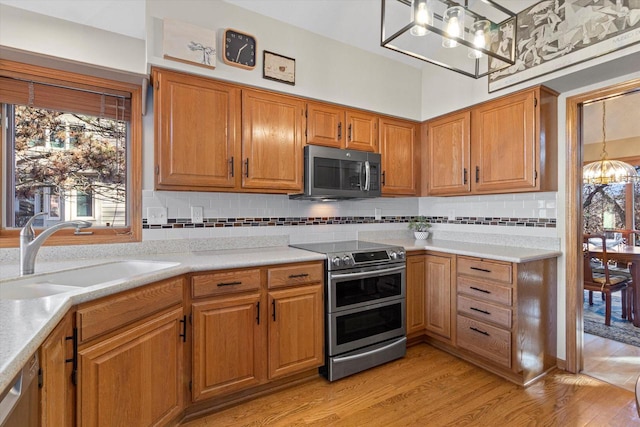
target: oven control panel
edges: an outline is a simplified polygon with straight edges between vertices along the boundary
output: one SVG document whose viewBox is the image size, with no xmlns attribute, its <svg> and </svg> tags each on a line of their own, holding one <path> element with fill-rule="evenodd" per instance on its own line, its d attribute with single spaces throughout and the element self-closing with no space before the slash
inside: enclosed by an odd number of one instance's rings
<svg viewBox="0 0 640 427">
<path fill-rule="evenodd" d="M 403 248 L 393 248 L 395 249 L 390 249 L 361 252 L 332 253 L 328 257 L 329 270 L 344 269 L 353 267 L 382 264 L 390 264 L 396 262 L 403 262 L 405 259 L 405 252 Z"/>
</svg>

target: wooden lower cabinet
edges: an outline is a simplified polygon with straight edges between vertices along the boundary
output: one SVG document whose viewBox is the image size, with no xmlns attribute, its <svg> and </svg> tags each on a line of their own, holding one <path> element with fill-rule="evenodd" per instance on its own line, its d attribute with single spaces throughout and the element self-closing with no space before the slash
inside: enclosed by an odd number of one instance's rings
<svg viewBox="0 0 640 427">
<path fill-rule="evenodd" d="M 425 296 L 426 300 L 425 309 L 425 327 L 427 335 L 432 336 L 455 344 L 455 282 L 452 282 L 455 260 L 453 255 L 429 253 L 425 257 Z"/>
<path fill-rule="evenodd" d="M 72 381 L 73 364 L 70 362 L 73 357 L 72 339 L 73 335 L 73 323 L 72 314 L 68 313 L 51 333 L 40 348 L 41 382 L 40 400 L 41 408 L 40 413 L 41 419 L 40 426 L 45 427 L 73 426 L 75 422 L 74 409 L 75 405 L 74 392 Z"/>
<path fill-rule="evenodd" d="M 426 278 L 426 257 L 422 251 L 421 253 L 407 256 L 406 263 L 406 320 L 407 334 L 408 339 L 417 334 L 424 334 L 426 323 L 425 314 L 426 294 L 426 288 L 425 284 Z"/>
<path fill-rule="evenodd" d="M 324 339 L 323 314 L 324 310 L 323 299 L 323 285 L 319 284 L 274 290 L 268 292 L 268 306 L 271 311 L 268 330 L 269 342 L 269 353 L 268 357 L 269 379 L 273 379 L 320 366 L 324 363 L 323 343 Z"/>
<path fill-rule="evenodd" d="M 227 270 L 193 275 L 191 281 L 193 330 L 192 383 L 192 401 L 199 402 L 215 398 L 224 400 L 231 394 L 244 391 L 251 393 L 251 388 L 267 384 L 272 381 L 319 367 L 324 363 L 323 266 L 322 262 L 312 262 L 260 268 Z"/>
<path fill-rule="evenodd" d="M 192 305 L 193 333 L 193 351 L 192 400 L 197 401 L 222 395 L 261 384 L 265 380 L 264 369 L 264 351 L 265 345 L 264 316 L 260 316 L 261 304 L 261 293 L 250 293 L 213 298 L 209 301 L 197 302 Z"/>
<path fill-rule="evenodd" d="M 159 315 L 150 316 L 147 321 L 133 327 L 125 328 L 110 337 L 80 348 L 78 352 L 78 426 L 121 426 L 126 425 L 147 426 L 164 425 L 177 417 L 183 411 L 183 386 L 181 381 L 183 358 L 183 310 L 181 305 Z"/>
</svg>

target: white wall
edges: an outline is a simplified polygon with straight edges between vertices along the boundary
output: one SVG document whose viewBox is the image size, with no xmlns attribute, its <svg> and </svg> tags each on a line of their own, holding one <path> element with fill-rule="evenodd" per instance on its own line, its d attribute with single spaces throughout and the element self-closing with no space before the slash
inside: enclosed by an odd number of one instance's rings
<svg viewBox="0 0 640 427">
<path fill-rule="evenodd" d="M 421 70 L 344 44 L 255 13 L 222 1 L 173 0 L 146 0 L 147 49 L 147 64 L 177 69 L 216 78 L 332 102 L 415 120 L 420 119 L 421 99 Z M 165 18 L 188 22 L 198 26 L 217 30 L 217 67 L 212 70 L 164 59 L 162 53 L 162 21 Z M 222 32 L 224 28 L 232 28 L 252 34 L 257 38 L 258 50 L 258 61 L 255 70 L 245 70 L 225 64 L 221 59 L 222 45 Z M 262 78 L 262 50 L 266 50 L 296 59 L 295 87 Z"/>
</svg>

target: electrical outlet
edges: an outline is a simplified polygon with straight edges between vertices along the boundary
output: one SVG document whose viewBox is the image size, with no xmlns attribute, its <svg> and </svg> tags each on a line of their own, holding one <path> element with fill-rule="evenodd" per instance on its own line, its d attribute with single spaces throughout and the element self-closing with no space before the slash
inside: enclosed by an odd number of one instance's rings
<svg viewBox="0 0 640 427">
<path fill-rule="evenodd" d="M 152 225 L 160 225 L 167 224 L 167 208 L 163 207 L 147 207 L 147 224 Z"/>
<path fill-rule="evenodd" d="M 455 215 L 455 211 L 453 210 L 449 210 L 448 213 L 448 220 L 453 221 L 456 219 Z"/>
<path fill-rule="evenodd" d="M 201 206 L 192 206 L 191 209 L 191 222 L 194 223 L 203 223 L 203 207 Z"/>
<path fill-rule="evenodd" d="M 381 220 L 381 209 L 379 208 L 374 208 L 374 216 L 375 220 Z"/>
</svg>

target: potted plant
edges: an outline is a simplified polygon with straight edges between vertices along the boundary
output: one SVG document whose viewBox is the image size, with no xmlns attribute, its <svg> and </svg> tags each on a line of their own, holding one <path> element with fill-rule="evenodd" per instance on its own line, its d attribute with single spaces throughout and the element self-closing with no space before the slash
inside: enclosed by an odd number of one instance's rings
<svg viewBox="0 0 640 427">
<path fill-rule="evenodd" d="M 429 229 L 432 225 L 430 224 L 425 216 L 417 216 L 412 218 L 409 222 L 408 228 L 414 232 L 415 239 L 420 240 L 424 240 L 428 238 L 430 233 Z"/>
</svg>

